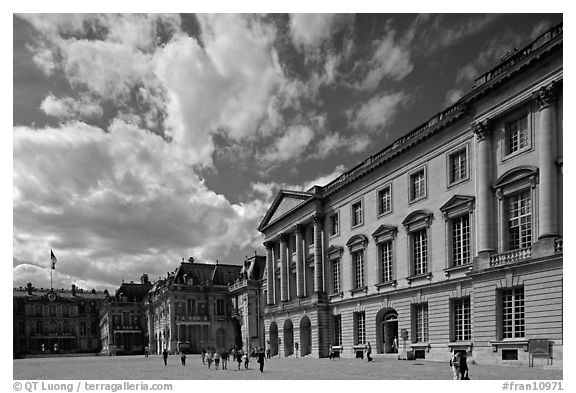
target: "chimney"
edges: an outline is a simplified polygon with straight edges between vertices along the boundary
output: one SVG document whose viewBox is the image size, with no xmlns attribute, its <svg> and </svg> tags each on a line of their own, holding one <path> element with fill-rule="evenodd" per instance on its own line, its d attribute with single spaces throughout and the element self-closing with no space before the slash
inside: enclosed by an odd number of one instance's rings
<svg viewBox="0 0 576 393">
<path fill-rule="evenodd" d="M 148 274 L 143 274 L 141 277 L 141 284 L 147 284 L 149 283 L 148 278 Z"/>
<path fill-rule="evenodd" d="M 29 282 L 29 284 L 28 282 L 26 288 L 29 295 L 32 295 L 32 292 L 33 288 L 32 283 Z"/>
<path fill-rule="evenodd" d="M 188 260 L 188 262 L 193 263 L 194 263 L 194 257 L 190 256 Z"/>
<path fill-rule="evenodd" d="M 72 284 L 72 296 L 76 296 L 76 285 L 74 284 Z"/>
</svg>

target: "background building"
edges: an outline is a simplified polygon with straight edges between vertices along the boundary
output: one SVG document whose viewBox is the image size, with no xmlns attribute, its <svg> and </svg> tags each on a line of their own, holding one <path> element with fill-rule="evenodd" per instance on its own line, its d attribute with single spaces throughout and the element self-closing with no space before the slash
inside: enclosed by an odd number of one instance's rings
<svg viewBox="0 0 576 393">
<path fill-rule="evenodd" d="M 18 288 L 13 290 L 13 322 L 14 326 L 13 345 L 14 356 L 33 354 L 94 353 L 100 351 L 99 342 L 98 316 L 100 305 L 108 293 L 94 290 L 88 292 L 73 285 L 71 290 L 35 288 L 29 282 L 26 288 Z"/>
<path fill-rule="evenodd" d="M 323 187 L 316 186 L 306 192 L 281 190 L 259 226 L 266 239 L 267 259 L 264 289 L 266 296 L 265 321 L 266 339 L 270 341 L 273 354 L 326 357 L 331 346 L 339 347 L 342 356 L 357 356 L 369 341 L 376 353 L 445 361 L 453 350 L 465 350 L 476 363 L 527 364 L 536 346 L 548 353 L 554 364 L 561 367 L 563 355 L 562 310 L 562 254 L 563 38 L 561 25 L 551 29 L 524 48 L 510 52 L 492 69 L 478 78 L 471 92 L 412 131 Z"/>
<path fill-rule="evenodd" d="M 102 352 L 109 355 L 144 353 L 145 347 L 149 344 L 144 305 L 144 300 L 152 286 L 148 278 L 148 274 L 143 274 L 140 283 L 123 283 L 116 291 L 115 296 L 107 296 L 101 306 L 100 311 L 100 337 Z"/>
</svg>

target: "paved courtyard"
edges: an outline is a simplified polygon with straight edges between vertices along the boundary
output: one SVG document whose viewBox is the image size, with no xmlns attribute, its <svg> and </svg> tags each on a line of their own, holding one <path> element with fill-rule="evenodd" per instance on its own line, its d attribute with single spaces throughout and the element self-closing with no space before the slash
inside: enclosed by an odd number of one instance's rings
<svg viewBox="0 0 576 393">
<path fill-rule="evenodd" d="M 181 365 L 179 356 L 169 356 L 168 367 L 164 366 L 161 356 L 151 356 L 147 358 L 140 356 L 110 357 L 102 356 L 17 359 L 13 361 L 13 379 L 18 380 L 52 380 L 56 379 L 91 380 L 107 379 L 130 380 L 277 380 L 352 380 L 356 379 L 371 380 L 450 380 L 452 375 L 448 362 L 406 361 L 380 358 L 371 363 L 356 359 L 339 359 L 335 360 L 308 358 L 274 358 L 266 362 L 264 373 L 260 373 L 254 358 L 247 369 L 238 370 L 236 362 L 229 362 L 227 370 L 210 370 L 202 364 L 200 355 L 189 355 L 185 368 Z M 475 380 L 561 380 L 563 376 L 562 370 L 553 369 L 520 367 L 508 367 L 485 365 L 470 365 L 470 377 Z"/>
</svg>

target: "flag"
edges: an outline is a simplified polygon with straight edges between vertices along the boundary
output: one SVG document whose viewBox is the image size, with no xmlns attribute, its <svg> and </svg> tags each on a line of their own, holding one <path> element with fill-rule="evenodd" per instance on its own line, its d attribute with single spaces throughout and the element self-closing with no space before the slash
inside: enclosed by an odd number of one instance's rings
<svg viewBox="0 0 576 393">
<path fill-rule="evenodd" d="M 52 267 L 50 268 L 55 269 L 55 265 L 57 261 L 57 259 L 54 254 L 52 250 L 51 251 L 51 257 Z"/>
</svg>

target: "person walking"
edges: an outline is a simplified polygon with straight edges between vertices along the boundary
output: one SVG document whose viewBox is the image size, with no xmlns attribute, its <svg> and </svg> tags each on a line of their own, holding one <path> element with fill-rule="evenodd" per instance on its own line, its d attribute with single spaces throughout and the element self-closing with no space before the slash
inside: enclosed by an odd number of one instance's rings
<svg viewBox="0 0 576 393">
<path fill-rule="evenodd" d="M 454 354 L 450 360 L 450 365 L 452 369 L 453 373 L 453 377 L 454 381 L 459 379 L 460 371 L 460 356 L 458 352 L 454 350 Z"/>
<path fill-rule="evenodd" d="M 248 369 L 249 359 L 248 353 L 246 352 L 245 352 L 242 357 L 243 362 L 244 360 L 244 365 L 245 369 Z"/>
<path fill-rule="evenodd" d="M 215 369 L 217 370 L 219 369 L 220 359 L 221 357 L 219 352 L 217 350 L 214 355 L 214 357 Z"/>
<path fill-rule="evenodd" d="M 366 352 L 367 362 L 371 362 L 373 360 L 371 356 L 372 349 L 371 346 L 370 342 L 368 342 L 365 349 L 366 349 Z"/>
<path fill-rule="evenodd" d="M 186 353 L 183 351 L 181 351 L 181 360 L 182 366 L 185 366 L 186 362 Z"/>
<path fill-rule="evenodd" d="M 463 380 L 469 380 L 468 370 L 466 352 L 462 350 L 460 357 L 460 379 Z"/>
<path fill-rule="evenodd" d="M 205 364 L 206 354 L 207 352 L 205 347 L 202 348 L 201 357 L 202 363 Z"/>
<path fill-rule="evenodd" d="M 260 365 L 260 372 L 263 372 L 265 359 L 265 353 L 263 349 L 264 348 L 260 348 L 258 352 L 258 359 L 257 361 Z"/>
<path fill-rule="evenodd" d="M 229 356 L 229 354 L 227 350 L 224 350 L 221 355 L 222 364 L 222 368 L 223 370 L 227 369 L 227 364 Z"/>
<path fill-rule="evenodd" d="M 211 367 L 213 360 L 213 355 L 211 351 L 208 351 L 206 355 L 207 365 L 208 363 L 208 369 L 211 369 Z"/>
<path fill-rule="evenodd" d="M 163 357 L 164 365 L 167 366 L 167 364 L 168 352 L 166 348 L 165 347 L 162 353 Z"/>
<path fill-rule="evenodd" d="M 242 362 L 242 350 L 238 350 L 236 354 L 236 358 L 238 365 L 238 370 L 240 370 Z"/>
<path fill-rule="evenodd" d="M 148 357 L 149 355 L 149 350 L 148 346 L 146 346 L 144 351 L 145 357 Z"/>
<path fill-rule="evenodd" d="M 269 345 L 266 349 L 266 357 L 267 359 L 271 359 L 271 349 Z"/>
</svg>

